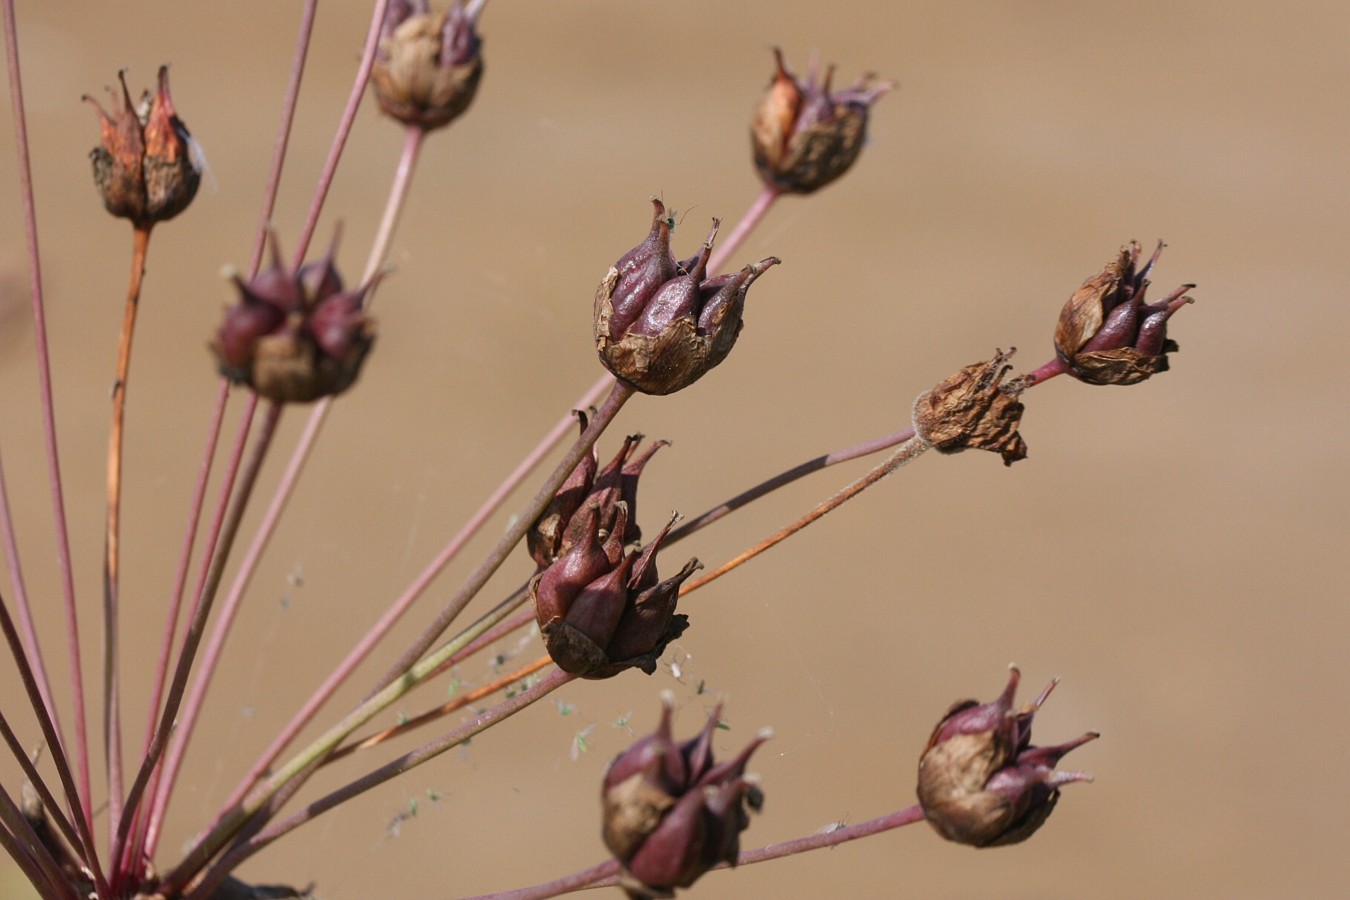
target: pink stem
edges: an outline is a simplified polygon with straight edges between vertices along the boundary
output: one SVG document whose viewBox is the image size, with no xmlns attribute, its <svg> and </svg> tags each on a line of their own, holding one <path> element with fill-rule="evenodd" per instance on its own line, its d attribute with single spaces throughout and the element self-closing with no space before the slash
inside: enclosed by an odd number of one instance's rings
<svg viewBox="0 0 1350 900">
<path fill-rule="evenodd" d="M 274 147 L 273 158 L 264 190 L 257 233 L 248 271 L 250 279 L 259 271 L 266 243 L 267 233 L 271 222 L 293 125 L 300 87 L 305 67 L 319 0 L 305 0 L 289 79 L 284 95 L 282 115 Z"/>
<path fill-rule="evenodd" d="M 738 856 L 737 865 L 746 865 L 775 859 L 812 850 L 834 847 L 847 842 L 909 825 L 924 820 L 923 810 L 917 804 L 868 821 L 852 825 L 844 825 L 800 838 L 743 852 Z M 608 860 L 581 871 L 540 885 L 478 896 L 468 900 L 539 900 L 579 890 L 618 885 L 619 864 L 613 860 Z M 728 868 L 724 862 L 714 868 Z"/>
<path fill-rule="evenodd" d="M 730 234 L 721 241 L 711 256 L 707 270 L 710 275 L 721 271 L 730 257 L 739 250 L 741 245 L 762 221 L 782 193 L 779 189 L 765 186 Z"/>
<path fill-rule="evenodd" d="M 187 683 L 223 573 L 228 555 L 280 419 L 281 409 L 280 404 L 272 404 L 258 433 L 251 457 L 243 473 L 228 516 L 221 531 L 220 546 L 210 560 L 209 570 L 192 615 L 159 724 L 125 804 L 130 810 L 137 807 L 154 768 L 158 765 L 169 735 L 173 731 Z M 124 817 L 115 844 L 119 849 L 126 842 L 132 817 Z M 162 792 L 166 802 L 173 781 L 165 776 L 166 790 Z"/>
<path fill-rule="evenodd" d="M 315 801 L 287 818 L 249 836 L 248 831 L 208 872 L 202 881 L 195 885 L 184 900 L 208 900 L 218 886 L 231 871 L 248 858 L 280 837 L 331 809 L 430 760 L 503 721 L 548 695 L 558 688 L 572 681 L 575 677 L 555 667 L 535 684 L 476 716 L 468 722 Z"/>
<path fill-rule="evenodd" d="M 60 724 L 51 695 L 50 681 L 45 669 L 39 641 L 22 573 L 22 566 L 13 525 L 13 517 L 8 497 L 2 461 L 0 464 L 0 534 L 4 542 L 6 559 L 11 577 L 20 632 L 23 636 L 23 659 L 31 667 L 46 717 L 50 722 L 56 739 L 55 752 L 65 759 L 64 742 L 60 729 Z"/>
<path fill-rule="evenodd" d="M 370 73 L 373 67 L 388 0 L 376 0 L 363 53 L 348 101 L 336 131 L 307 216 L 295 252 L 296 266 L 305 256 L 320 215 L 365 92 Z"/>
<path fill-rule="evenodd" d="M 247 446 L 247 442 L 259 400 L 256 394 L 251 394 L 246 402 L 231 455 L 224 469 L 216 511 L 202 547 L 203 565 L 194 593 L 195 600 L 190 616 L 191 621 L 196 619 L 205 600 L 206 582 L 211 570 L 210 563 L 215 557 L 229 507 L 229 503 Z M 156 849 L 162 823 L 185 749 L 179 747 L 183 736 L 175 735 L 163 764 L 156 769 L 150 814 L 146 823 L 145 852 L 152 857 Z M 188 716 L 196 719 L 189 703 Z M 149 758 L 150 750 L 148 746 L 145 755 Z M 152 732 L 152 743 L 157 733 Z"/>
<path fill-rule="evenodd" d="M 279 734 L 241 781 L 223 807 L 228 809 L 241 800 L 293 738 L 367 655 L 425 588 L 425 584 L 414 593 L 411 589 L 380 621 L 375 628 L 328 677 L 315 694 Z M 321 432 L 332 404 L 332 398 L 323 398 L 314 407 L 280 481 L 269 507 L 232 585 L 226 609 L 231 610 L 237 605 L 253 574 L 298 481 L 310 453 Z M 405 142 L 378 232 L 362 280 L 367 284 L 383 264 L 394 229 L 407 200 L 425 132 L 419 128 L 409 127 L 405 134 Z"/>
<path fill-rule="evenodd" d="M 66 622 L 68 654 L 71 673 L 72 704 L 74 708 L 79 807 L 86 825 L 92 829 L 92 798 L 87 731 L 87 719 L 72 563 L 59 459 L 41 269 L 34 194 L 13 0 L 4 0 L 3 9 L 9 79 L 24 218 L 44 437 L 56 533 L 59 569 Z M 102 880 L 97 859 L 91 857 L 87 862 Z M 52 748 L 54 753 L 63 751 L 59 745 Z"/>
</svg>

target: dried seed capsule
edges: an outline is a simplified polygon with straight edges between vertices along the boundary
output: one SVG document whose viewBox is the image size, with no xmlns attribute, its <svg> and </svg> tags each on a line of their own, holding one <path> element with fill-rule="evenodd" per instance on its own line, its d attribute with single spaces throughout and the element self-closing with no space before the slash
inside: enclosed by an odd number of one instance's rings
<svg viewBox="0 0 1350 900">
<path fill-rule="evenodd" d="M 456 0 L 445 10 L 430 12 L 427 1 L 394 0 L 387 8 L 371 82 L 382 111 L 399 121 L 428 130 L 445 126 L 465 111 L 473 99 L 483 71 L 481 44 L 475 25 L 487 0 Z"/>
<path fill-rule="evenodd" d="M 804 194 L 816 191 L 843 175 L 857 159 L 865 142 L 867 122 L 871 106 L 894 86 L 893 82 L 872 83 L 872 75 L 866 75 L 848 89 L 831 92 L 832 66 L 827 69 L 823 83 L 817 80 L 819 66 L 814 56 L 810 61 L 806 80 L 799 80 L 787 70 L 781 50 L 774 48 L 776 73 L 751 122 L 752 149 L 757 170 L 765 184 L 772 189 Z"/>
<path fill-rule="evenodd" d="M 637 482 L 646 464 L 660 447 L 669 445 L 668 441 L 654 441 L 643 453 L 635 454 L 644 436 L 628 435 L 616 457 L 601 470 L 593 449 L 574 469 L 526 536 L 530 555 L 541 568 L 545 568 L 571 548 L 580 537 L 579 529 L 588 527 L 577 514 L 585 503 L 598 509 L 597 527 L 603 541 L 616 531 L 619 548 L 641 540 L 641 532 L 636 521 Z M 583 433 L 585 429 L 585 415 L 578 412 Z"/>
<path fill-rule="evenodd" d="M 176 216 L 191 203 L 199 187 L 202 165 L 198 148 L 175 109 L 169 91 L 167 66 L 161 66 L 158 75 L 158 87 L 153 96 L 146 90 L 139 105 L 133 104 L 123 71 L 118 73 L 122 93 L 111 90 L 113 111 L 111 115 L 89 96 L 82 98 L 93 105 L 100 118 L 101 142 L 90 154 L 95 182 L 107 210 L 115 216 L 130 219 L 135 227 L 143 229 Z"/>
<path fill-rule="evenodd" d="M 1178 345 L 1166 337 L 1166 321 L 1181 307 L 1194 301 L 1184 294 L 1196 285 L 1187 283 L 1153 304 L 1143 304 L 1149 276 L 1163 249 L 1162 241 L 1144 266 L 1136 267 L 1142 251 L 1138 243 L 1131 242 L 1101 271 L 1083 283 L 1063 307 L 1053 336 L 1057 355 L 1072 376 L 1090 384 L 1133 385 L 1169 368 L 1167 354 L 1178 349 Z"/>
<path fill-rule="evenodd" d="M 955 453 L 968 448 L 982 449 L 1001 453 L 1006 466 L 1025 457 L 1027 448 L 1018 430 L 1024 406 L 1017 398 L 1026 386 L 1024 379 L 1003 380 L 1013 367 L 1005 363 L 1015 353 L 1014 349 L 1006 352 L 999 349 L 993 359 L 964 367 L 916 399 L 913 412 L 915 429 L 919 436 L 941 452 Z"/>
<path fill-rule="evenodd" d="M 557 666 L 572 674 L 593 679 L 612 677 L 625 669 L 636 667 L 651 675 L 667 644 L 679 637 L 688 626 L 687 616 L 674 613 L 680 584 L 700 568 L 697 559 L 691 559 L 673 578 L 658 580 L 655 559 L 657 549 L 678 517 L 674 517 L 646 548 L 624 554 L 620 523 L 601 549 L 598 536 L 599 506 L 590 502 L 573 521 L 582 523 L 584 537 L 530 581 L 529 590 L 546 648 Z M 626 524 L 627 504 L 619 500 L 616 522 Z"/>
<path fill-rule="evenodd" d="M 1092 779 L 1082 772 L 1058 772 L 1053 767 L 1067 752 L 1098 737 L 1093 731 L 1073 741 L 1050 747 L 1030 746 L 1032 719 L 1056 683 L 1052 681 L 1035 701 L 1015 710 L 1012 705 L 1020 677 L 1019 669 L 1012 667 L 1008 684 L 998 699 L 981 705 L 972 699 L 955 704 L 934 730 L 919 763 L 917 794 L 928 821 L 946 839 L 985 848 L 1024 841 L 1044 823 L 1057 802 L 1061 785 Z"/>
<path fill-rule="evenodd" d="M 669 897 L 673 888 L 690 886 L 708 869 L 723 862 L 735 866 L 739 853 L 739 835 L 749 824 L 748 808 L 759 812 L 764 799 L 755 777 L 744 773 L 750 756 L 772 733 L 766 729 L 760 732 L 735 758 L 719 765 L 713 759 L 711 738 L 720 721 L 720 706 L 714 709 L 699 736 L 678 744 L 674 742 L 671 729 L 673 699 L 668 692 L 663 697 L 662 719 L 656 732 L 637 741 L 609 764 L 602 785 L 603 840 L 622 866 L 622 883 L 630 898 Z"/>
<path fill-rule="evenodd" d="M 758 276 L 781 260 L 770 257 L 732 274 L 709 278 L 706 269 L 719 222 L 715 219 L 706 240 L 696 257 L 677 263 L 670 250 L 670 221 L 663 203 L 653 197 L 653 223 L 648 237 L 611 268 L 597 289 L 594 306 L 594 332 L 601 363 L 618 378 L 646 394 L 668 394 L 688 386 L 727 357 L 741 329 L 745 293 Z"/>
<path fill-rule="evenodd" d="M 342 280 L 332 263 L 332 248 L 322 262 L 306 265 L 292 276 L 282 262 L 274 235 L 272 266 L 247 283 L 235 276 L 240 299 L 226 310 L 224 320 L 211 346 L 222 373 L 235 382 L 247 384 L 260 395 L 275 402 L 307 402 L 341 393 L 353 384 L 374 339 L 374 323 L 364 312 L 364 300 L 374 281 L 354 291 L 344 291 Z"/>
</svg>

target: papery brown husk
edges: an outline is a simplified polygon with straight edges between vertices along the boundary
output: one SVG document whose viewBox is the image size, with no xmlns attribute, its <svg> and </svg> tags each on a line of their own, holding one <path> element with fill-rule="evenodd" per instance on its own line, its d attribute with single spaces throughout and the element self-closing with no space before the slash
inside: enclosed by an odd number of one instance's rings
<svg viewBox="0 0 1350 900">
<path fill-rule="evenodd" d="M 481 56 L 476 55 L 471 62 L 461 65 L 442 65 L 439 58 L 442 50 L 442 35 L 448 11 L 442 10 L 434 13 L 414 15 L 400 24 L 380 48 L 387 57 L 377 61 L 371 72 L 371 80 L 380 106 L 388 115 L 405 123 L 418 125 L 428 130 L 444 126 L 464 112 L 473 100 L 484 69 Z"/>
<path fill-rule="evenodd" d="M 1016 397 L 1024 385 L 1017 379 L 1004 383 L 1003 378 L 1012 367 L 1005 364 L 1014 351 L 998 351 L 993 359 L 964 367 L 916 399 L 913 412 L 914 424 L 919 435 L 942 453 L 953 453 L 972 448 L 1000 453 L 1006 466 L 1026 457 L 1027 447 L 1018 430 L 1024 406 Z"/>
<path fill-rule="evenodd" d="M 1069 359 L 1060 358 L 1072 369 L 1074 375 L 1084 382 L 1096 385 L 1116 385 L 1125 386 L 1139 383 L 1156 374 L 1168 371 L 1169 365 L 1166 353 L 1177 350 L 1177 344 L 1169 339 L 1164 344 L 1164 353 L 1155 356 L 1146 354 L 1132 347 L 1124 347 L 1106 351 L 1093 351 L 1078 353 Z"/>
<path fill-rule="evenodd" d="M 954 736 L 940 743 L 935 743 L 936 731 L 920 760 L 917 793 L 930 825 L 950 841 L 979 846 L 989 845 L 1007 830 L 1011 823 L 1014 811 L 1002 795 L 984 789 L 988 780 L 1010 760 L 1013 749 L 999 730 Z"/>
<path fill-rule="evenodd" d="M 610 337 L 610 321 L 614 313 L 612 297 L 619 278 L 618 269 L 611 267 L 595 293 L 594 332 L 598 354 L 603 364 L 615 377 L 646 394 L 665 395 L 685 388 L 727 358 L 743 325 L 738 321 L 734 330 L 710 329 L 708 334 L 700 335 L 694 316 L 681 316 L 656 335 L 626 334 L 616 340 Z"/>
<path fill-rule="evenodd" d="M 373 343 L 373 329 L 367 328 L 344 358 L 338 359 L 319 352 L 313 341 L 292 331 L 284 331 L 263 336 L 257 340 L 255 354 L 247 382 L 260 396 L 275 402 L 307 403 L 323 397 L 340 394 L 351 386 L 359 375 L 362 363 Z"/>
<path fill-rule="evenodd" d="M 1124 283 L 1135 278 L 1134 262 L 1139 252 L 1138 244 L 1132 242 L 1122 247 L 1118 254 L 1101 271 L 1084 282 L 1063 306 L 1055 327 L 1054 340 L 1057 355 L 1081 381 L 1098 385 L 1132 385 L 1169 369 L 1166 354 L 1177 349 L 1175 341 L 1166 340 L 1162 355 L 1149 355 L 1129 346 L 1108 350 L 1079 352 L 1102 328 L 1110 311 L 1129 299 L 1120 297 Z"/>
<path fill-rule="evenodd" d="M 835 118 L 814 125 L 789 138 L 785 146 L 782 137 L 774 138 L 772 125 L 757 118 L 752 124 L 754 160 L 758 170 L 765 181 L 798 193 L 811 193 L 833 182 L 852 166 L 860 154 L 865 141 L 867 118 L 866 111 L 835 105 Z"/>
</svg>

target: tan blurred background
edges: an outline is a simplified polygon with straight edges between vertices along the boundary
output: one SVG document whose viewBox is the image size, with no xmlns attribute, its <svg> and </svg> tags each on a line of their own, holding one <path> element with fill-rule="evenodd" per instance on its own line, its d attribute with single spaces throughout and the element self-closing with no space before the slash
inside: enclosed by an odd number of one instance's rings
<svg viewBox="0 0 1350 900">
<path fill-rule="evenodd" d="M 736 259 L 784 258 L 756 289 L 738 350 L 718 372 L 679 396 L 632 402 L 617 428 L 673 440 L 643 479 L 643 523 L 652 529 L 668 508 L 694 515 L 771 472 L 906 424 L 912 397 L 955 368 L 1014 344 L 1025 369 L 1045 361 L 1059 304 L 1126 240 L 1168 240 L 1155 287 L 1197 281 L 1197 304 L 1174 319 L 1173 371 L 1132 390 L 1094 389 L 1059 378 L 1027 396 L 1030 458 L 1008 471 L 990 454 L 926 458 L 757 562 L 688 599 L 693 625 L 656 675 L 569 686 L 530 713 L 317 821 L 247 864 L 247 879 L 317 885 L 323 898 L 444 898 L 542 881 L 600 860 L 596 794 L 601 767 L 631 736 L 655 725 L 660 690 L 676 692 L 680 732 L 693 733 L 718 695 L 727 700 L 726 754 L 767 724 L 777 735 L 756 757 L 768 804 L 743 838 L 748 848 L 909 805 L 918 751 L 949 702 L 999 691 L 1009 660 L 1022 664 L 1029 694 L 1055 674 L 1064 681 L 1035 725 L 1040 743 L 1099 729 L 1104 738 L 1065 760 L 1098 780 L 1069 787 L 1052 820 L 1026 846 L 979 852 L 943 843 L 923 826 L 703 881 L 700 897 L 1344 897 L 1347 776 L 1347 378 L 1345 373 L 1350 7 L 1335 3 L 772 3 L 497 2 L 482 19 L 488 73 L 470 115 L 428 144 L 377 307 L 381 338 L 361 381 L 338 405 L 244 609 L 174 806 L 160 858 L 171 861 L 295 706 L 598 372 L 589 341 L 591 292 L 607 266 L 645 234 L 651 193 L 688 212 L 676 251 L 692 253 L 712 215 L 734 221 L 756 195 L 745 130 L 778 43 L 800 71 L 811 49 L 838 63 L 841 84 L 870 69 L 901 84 L 875 111 L 869 146 L 853 174 L 811 199 L 783 201 Z M 215 185 L 153 239 L 130 391 L 125 552 L 127 736 L 140 740 L 144 689 L 216 379 L 203 348 L 231 294 L 220 268 L 246 264 L 298 16 L 298 3 L 28 3 L 19 12 L 66 476 L 91 683 L 98 666 L 98 564 L 108 395 L 130 232 L 101 212 L 87 172 L 96 119 L 79 101 L 127 68 L 136 87 L 169 61 L 178 109 L 205 148 Z M 52 667 L 62 658 L 11 129 L 0 129 L 1 447 Z M 276 227 L 291 248 L 360 51 L 368 5 L 350 0 L 322 6 Z M 365 105 L 319 233 L 346 224 L 339 264 L 357 278 L 392 174 L 401 135 Z M 715 566 L 866 469 L 856 462 L 783 492 L 680 546 Z M 432 592 L 417 620 L 446 599 L 507 519 L 504 514 Z M 8 662 L 0 682 L 6 713 L 30 742 L 36 736 Z M 520 557 L 487 591 L 495 601 L 527 571 Z M 446 696 L 443 682 L 400 707 L 409 714 Z M 501 648 L 517 664 L 541 652 L 535 641 Z M 407 626 L 370 669 L 382 669 L 413 632 Z M 25 897 L 5 862 L 0 896 Z M 305 415 L 285 416 L 285 452 Z M 570 758 L 575 735 L 587 728 L 588 751 Z M 471 684 L 489 675 L 476 663 L 459 672 Z"/>
</svg>

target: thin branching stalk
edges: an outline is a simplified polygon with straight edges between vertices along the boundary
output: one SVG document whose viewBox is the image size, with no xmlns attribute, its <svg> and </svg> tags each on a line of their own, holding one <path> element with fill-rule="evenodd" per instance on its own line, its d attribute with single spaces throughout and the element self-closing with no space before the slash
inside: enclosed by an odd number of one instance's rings
<svg viewBox="0 0 1350 900">
<path fill-rule="evenodd" d="M 92 830 L 92 808 L 86 710 L 72 562 L 55 423 L 55 412 L 35 205 L 15 15 L 13 0 L 2 1 L 16 153 L 23 208 L 30 289 L 34 320 L 34 332 L 46 454 L 56 533 L 58 564 L 67 631 L 67 653 L 71 674 L 72 705 L 75 731 L 75 753 L 79 790 L 77 794 L 79 808 L 87 826 Z M 53 756 L 66 753 L 64 743 L 51 746 Z M 97 863 L 90 861 L 97 872 Z"/>
<path fill-rule="evenodd" d="M 539 900 L 577 891 L 591 889 L 616 877 L 619 871 L 619 863 L 611 858 L 581 870 L 548 882 L 522 888 L 481 895 L 468 900 Z"/>
<path fill-rule="evenodd" d="M 432 623 L 405 653 L 399 665 L 381 680 L 381 686 L 359 706 L 255 788 L 243 801 L 228 806 L 170 877 L 170 884 L 180 887 L 203 866 L 283 787 L 303 774 L 339 746 L 346 737 L 439 668 L 479 634 L 466 633 L 463 638 L 451 642 L 421 663 L 417 662 L 481 588 L 521 540 L 532 522 L 540 515 L 564 481 L 634 393 L 632 389 L 617 383 L 584 431 L 528 505 L 515 519 L 502 538 Z M 484 622 L 485 630 L 496 622 Z"/>
<path fill-rule="evenodd" d="M 838 825 L 804 837 L 743 852 L 738 857 L 738 865 L 745 865 L 777 859 L 782 857 L 812 850 L 834 847 L 850 841 L 913 824 L 925 820 L 921 805 L 916 804 L 871 820 L 850 825 Z"/>
<path fill-rule="evenodd" d="M 72 845 L 80 852 L 82 860 L 92 871 L 102 898 L 110 895 L 98 856 L 91 823 L 83 814 L 80 794 L 68 760 L 64 755 L 53 753 L 53 762 L 65 793 L 78 838 Z M 0 628 L 18 667 L 20 678 L 28 695 L 48 747 L 57 746 L 53 720 L 43 713 L 41 697 L 31 671 L 23 654 L 19 637 L 2 596 L 0 596 Z M 18 750 L 17 756 L 26 761 L 27 757 L 15 741 L 11 746 L 11 752 Z M 32 767 L 21 761 L 27 773 Z M 38 779 L 34 781 L 35 787 L 42 782 Z"/>
<path fill-rule="evenodd" d="M 353 753 L 373 748 L 454 712 L 519 682 L 523 682 L 533 674 L 551 664 L 552 658 L 546 655 L 514 671 L 453 699 L 433 709 L 409 718 L 398 725 L 386 729 L 357 742 L 339 747 L 321 764 L 328 765 Z"/>
<path fill-rule="evenodd" d="M 852 460 L 899 445 L 913 438 L 914 430 L 911 425 L 896 432 L 813 458 L 770 478 L 690 520 L 671 532 L 665 543 L 670 545 L 715 522 L 732 512 L 762 497 L 803 477 L 833 465 Z"/>
<path fill-rule="evenodd" d="M 500 507 L 538 463 L 573 426 L 574 418 L 570 416 L 560 422 L 491 494 L 444 547 L 385 612 L 370 630 L 335 668 L 252 766 L 225 804 L 226 809 L 239 802 L 316 713 L 369 655 L 417 599 L 421 597 L 443 570 Z M 598 382 L 601 387 L 613 385 L 613 379 L 608 377 Z"/>
<path fill-rule="evenodd" d="M 250 394 L 245 403 L 232 452 L 223 470 L 218 503 L 203 545 L 203 564 L 193 595 L 195 599 L 189 618 L 189 634 L 193 623 L 206 618 L 202 608 L 210 603 L 207 586 L 222 552 L 218 549 L 229 518 L 230 501 L 248 444 L 252 423 L 259 401 L 257 394 Z M 155 770 L 155 790 L 147 824 L 146 848 L 151 854 L 157 846 L 163 818 L 186 750 L 183 733 L 175 730 L 167 754 Z M 156 740 L 164 741 L 164 711 L 170 703 L 182 703 L 180 684 L 178 698 L 171 698 L 160 711 L 155 730 L 145 752 L 147 761 L 154 754 L 163 753 L 163 748 L 155 749 Z M 201 705 L 190 697 L 180 712 L 185 719 L 195 719 Z M 179 663 L 175 671 L 175 679 L 183 670 L 183 656 L 180 648 Z M 183 650 L 188 644 L 188 634 L 183 637 Z"/>
<path fill-rule="evenodd" d="M 169 600 L 156 670 L 151 682 L 151 691 L 142 756 L 148 755 L 163 697 L 183 603 L 185 584 L 190 571 L 193 547 L 195 543 L 214 457 L 228 399 L 228 381 L 222 378 L 207 430 L 207 437 L 191 499 L 181 548 Z M 145 795 L 155 799 L 148 808 L 142 807 L 137 810 L 134 830 L 121 863 L 128 866 L 134 859 L 153 857 L 152 834 L 153 811 L 158 809 L 159 784 L 163 769 L 157 766 Z"/>
<path fill-rule="evenodd" d="M 681 597 L 733 570 L 784 540 L 884 478 L 928 449 L 931 445 L 914 435 L 914 428 L 910 427 L 884 437 L 839 452 L 840 458 L 820 457 L 802 464 L 765 482 L 701 516 L 671 535 L 672 540 L 687 533 L 696 526 L 701 527 L 771 490 L 827 465 L 860 456 L 899 442 L 899 447 L 888 459 L 789 525 L 762 540 L 742 553 L 707 573 L 686 583 L 681 590 Z M 1026 390 L 1066 371 L 1063 362 L 1054 358 L 1026 377 Z"/>
<path fill-rule="evenodd" d="M 322 171 L 295 250 L 296 266 L 304 258 L 318 224 L 319 218 L 365 93 L 379 43 L 380 32 L 389 0 L 375 0 L 366 41 L 356 76 Z"/>
<path fill-rule="evenodd" d="M 290 138 L 293 132 L 294 119 L 318 6 L 318 0 L 304 0 L 289 79 L 285 90 L 282 111 L 275 141 L 272 160 L 264 189 L 256 235 L 248 270 L 249 278 L 254 277 L 260 268 L 280 184 Z"/>
<path fill-rule="evenodd" d="M 81 846 L 81 840 L 70 820 L 36 768 L 33 761 L 23 748 L 4 715 L 0 712 L 0 736 L 20 766 L 24 776 L 37 794 L 43 805 L 44 809 L 70 846 L 77 848 Z"/>
<path fill-rule="evenodd" d="M 40 892 L 44 898 L 65 898 L 77 900 L 78 895 L 65 876 L 46 845 L 42 842 L 7 791 L 0 789 L 0 844 L 10 856 L 16 860 L 30 881 Z"/>
<path fill-rule="evenodd" d="M 334 398 L 326 397 L 316 403 L 296 444 L 266 512 L 240 565 L 221 613 L 222 621 L 231 621 L 292 494 L 316 441 L 321 434 Z M 225 805 L 229 807 L 238 802 L 322 705 L 350 674 L 418 595 L 414 595 L 401 607 L 395 605 L 396 613 L 381 620 L 388 623 L 383 630 L 365 640 L 325 681 L 315 696 L 277 737 L 239 784 Z M 379 230 L 368 260 L 362 284 L 373 278 L 383 264 L 394 229 L 407 200 L 425 132 L 419 128 L 409 128 Z M 215 656 L 208 656 L 203 665 L 215 665 Z"/>
<path fill-rule="evenodd" d="M 903 444 L 881 464 L 862 476 L 794 522 L 757 543 L 742 553 L 704 575 L 689 581 L 681 589 L 681 597 L 731 571 L 796 533 L 872 485 L 878 482 L 928 449 L 931 445 L 917 438 L 912 438 Z"/>
<path fill-rule="evenodd" d="M 3 537 L 6 560 L 10 573 L 19 630 L 22 636 L 24 661 L 31 668 L 37 688 L 42 700 L 42 708 L 52 725 L 58 740 L 62 739 L 59 718 L 51 695 L 50 680 L 46 671 L 22 571 L 22 567 L 4 473 L 3 461 L 0 459 L 0 533 Z"/>
<path fill-rule="evenodd" d="M 104 673 L 103 682 L 105 763 L 108 788 L 108 823 L 110 844 L 122 818 L 123 771 L 120 708 L 119 619 L 120 569 L 120 536 L 124 432 L 127 390 L 136 324 L 152 225 L 134 227 L 131 271 L 120 334 L 111 401 L 112 408 L 107 461 L 107 499 L 103 580 L 104 620 Z"/>
<path fill-rule="evenodd" d="M 280 406 L 272 403 L 256 437 L 253 452 L 239 482 L 239 486 L 221 536 L 220 547 L 210 564 L 208 576 L 199 597 L 186 633 L 159 725 L 126 801 L 127 810 L 135 812 L 152 772 L 157 765 L 179 711 L 186 686 L 226 564 L 229 548 L 238 529 L 280 418 Z M 114 858 L 118 858 L 128 835 L 132 817 L 124 816 L 114 845 Z"/>
<path fill-rule="evenodd" d="M 272 162 L 265 188 L 257 235 L 247 277 L 253 277 L 259 269 L 294 119 L 294 115 L 317 8 L 317 0 L 308 0 L 303 11 Z M 293 263 L 296 269 L 300 267 L 355 118 L 374 58 L 379 28 L 388 0 L 378 0 L 373 11 L 365 52 L 350 96 L 318 184 Z M 170 757 L 168 771 L 156 775 L 157 787 L 146 843 L 149 852 L 153 853 L 166 807 L 210 679 L 209 672 L 194 684 L 194 696 L 184 710 L 185 720 Z M 207 653 L 210 668 L 214 668 L 244 588 L 248 582 L 266 541 L 255 540 L 237 576 L 222 614 L 223 628 L 218 625 Z M 248 430 L 257 402 L 257 395 L 251 395 L 247 406 L 240 435 Z M 217 554 L 213 537 L 206 543 L 206 557 L 211 560 Z M 221 393 L 228 391 L 228 383 L 222 378 Z M 275 525 L 274 518 L 266 530 L 268 534 Z"/>
<path fill-rule="evenodd" d="M 229 851 L 194 890 L 186 896 L 186 900 L 209 900 L 213 883 L 219 884 L 228 873 L 252 855 L 295 828 L 312 820 L 324 812 L 420 765 L 457 746 L 542 699 L 558 688 L 572 681 L 576 677 L 555 668 L 533 685 L 476 716 L 472 720 L 323 797 L 289 817 L 268 827 Z"/>
<path fill-rule="evenodd" d="M 731 232 L 720 241 L 709 261 L 708 272 L 714 275 L 722 270 L 730 256 L 735 253 L 757 226 L 761 223 L 782 193 L 781 189 L 765 186 L 750 207 Z"/>
<path fill-rule="evenodd" d="M 635 392 L 633 388 L 615 380 L 609 395 L 589 422 L 585 430 L 522 512 L 516 517 L 487 557 L 417 639 L 378 682 L 377 689 L 382 688 L 402 676 L 431 646 L 477 594 L 501 565 L 547 507 L 562 484 Z"/>
<path fill-rule="evenodd" d="M 835 847 L 847 842 L 924 821 L 923 809 L 917 804 L 870 820 L 850 825 L 837 825 L 806 836 L 740 853 L 736 865 L 741 866 L 768 861 L 813 850 Z M 545 883 L 523 888 L 476 896 L 468 900 L 539 900 L 577 891 L 619 885 L 619 866 L 616 860 L 609 859 L 582 870 Z M 727 863 L 720 863 L 715 869 L 727 868 Z"/>
</svg>

